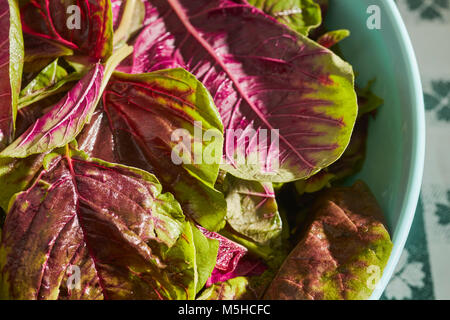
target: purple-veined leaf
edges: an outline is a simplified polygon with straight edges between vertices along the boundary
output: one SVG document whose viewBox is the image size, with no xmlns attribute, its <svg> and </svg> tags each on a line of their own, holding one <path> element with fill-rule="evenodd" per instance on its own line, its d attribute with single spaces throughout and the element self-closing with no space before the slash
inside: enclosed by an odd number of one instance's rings
<svg viewBox="0 0 450 320">
<path fill-rule="evenodd" d="M 24 32 L 36 36 L 56 42 L 91 58 L 96 61 L 100 59 L 106 59 L 112 54 L 113 29 L 112 20 L 111 5 L 109 0 L 99 0 L 95 1 L 83 0 L 28 0 L 22 5 L 20 11 L 21 11 L 22 23 Z"/>
<path fill-rule="evenodd" d="M 346 29 L 339 29 L 341 30 L 336 30 L 328 32 L 320 36 L 317 42 L 321 45 L 327 48 L 330 48 L 337 44 L 341 41 L 350 36 L 350 31 Z"/>
<path fill-rule="evenodd" d="M 327 300 L 344 299 L 354 299 L 361 300 L 369 298 L 379 278 L 373 277 L 375 271 L 380 277 L 390 255 L 392 244 L 389 234 L 384 225 L 383 215 L 377 202 L 366 185 L 359 181 L 351 187 L 332 188 L 324 193 L 316 202 L 312 208 L 310 221 L 306 227 L 300 241 L 284 262 L 265 294 L 264 299 L 280 299 L 284 300 L 313 299 Z"/>
<path fill-rule="evenodd" d="M 182 67 L 193 73 L 211 93 L 221 115 L 225 130 L 225 149 L 226 164 L 222 167 L 241 179 L 286 182 L 308 177 L 337 160 L 348 145 L 357 112 L 356 95 L 353 88 L 353 73 L 351 67 L 330 51 L 279 23 L 261 11 L 241 1 L 219 0 L 208 1 L 170 0 L 148 1 L 150 21 L 136 41 L 132 73 L 138 73 L 173 67 Z"/>
<path fill-rule="evenodd" d="M 231 228 L 248 239 L 250 239 L 258 245 L 265 246 L 269 246 L 275 249 L 279 243 L 282 229 L 282 223 L 278 208 L 272 183 L 249 181 L 244 180 L 228 175 L 225 179 L 224 186 L 225 198 L 227 202 L 227 221 Z"/>
<path fill-rule="evenodd" d="M 15 125 L 17 110 L 17 106 L 21 84 L 24 53 L 22 32 L 19 13 L 18 4 L 16 0 L 2 0 L 0 3 L 0 27 L 2 40 L 0 44 L 0 77 L 2 81 L 0 85 L 0 151 L 14 138 Z"/>
<path fill-rule="evenodd" d="M 170 193 L 161 194 L 162 187 L 154 176 L 144 171 L 89 158 L 84 154 L 67 148 L 48 155 L 44 162 L 44 168 L 29 189 L 16 195 L 5 221 L 0 248 L 0 298 L 5 299 L 194 299 L 199 284 L 198 254 L 207 252 L 212 263 L 202 256 L 204 264 L 214 265 L 217 249 L 216 241 L 208 240 L 199 232 L 194 236 L 191 223 L 186 222 L 180 206 Z M 196 248 L 199 241 L 208 242 L 206 250 Z M 79 276 L 77 283 L 71 276 L 76 268 Z"/>
<path fill-rule="evenodd" d="M 92 156 L 111 162 L 120 163 L 143 169 L 156 175 L 161 182 L 165 191 L 171 192 L 181 204 L 185 213 L 201 225 L 212 230 L 217 230 L 223 225 L 226 212 L 226 205 L 223 195 L 214 188 L 218 173 L 223 144 L 223 127 L 213 101 L 209 93 L 194 76 L 182 69 L 173 69 L 138 75 L 130 75 L 117 73 L 113 75 L 103 95 L 102 103 L 96 111 L 91 122 L 77 138 L 80 148 Z M 174 163 L 173 151 L 180 146 L 188 150 L 181 155 L 183 162 Z M 204 161 L 208 155 L 213 155 L 209 161 Z M 214 133 L 210 138 L 205 136 Z"/>
<path fill-rule="evenodd" d="M 143 25 L 146 13 L 146 9 L 144 3 L 140 0 L 129 0 L 125 1 L 121 0 L 111 0 L 114 32 L 114 45 L 115 47 L 127 41 L 132 35 L 143 27 Z"/>
<path fill-rule="evenodd" d="M 31 127 L 0 153 L 0 157 L 11 157 L 24 158 L 30 155 L 49 151 L 55 148 L 64 146 L 75 138 L 78 133 L 82 130 L 84 124 L 89 120 L 99 98 L 104 74 L 104 66 L 98 63 L 57 103 L 52 107 L 50 111 L 38 119 Z"/>
</svg>

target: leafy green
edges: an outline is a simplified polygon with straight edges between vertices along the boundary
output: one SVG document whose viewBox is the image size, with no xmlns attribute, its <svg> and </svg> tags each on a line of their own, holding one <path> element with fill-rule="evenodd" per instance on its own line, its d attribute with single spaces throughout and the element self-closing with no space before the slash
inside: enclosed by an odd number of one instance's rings
<svg viewBox="0 0 450 320">
<path fill-rule="evenodd" d="M 17 0 L 1 1 L 0 8 L 0 21 L 2 40 L 0 46 L 0 76 L 2 83 L 0 86 L 0 150 L 4 149 L 7 144 L 11 142 L 14 136 L 17 108 L 21 84 L 24 55 L 24 46 Z"/>
<path fill-rule="evenodd" d="M 286 260 L 265 294 L 265 299 L 368 299 L 380 277 L 390 255 L 392 244 L 389 234 L 385 228 L 382 213 L 374 197 L 364 183 L 358 182 L 352 187 L 344 187 L 331 189 L 318 199 L 312 210 L 312 221 L 308 225 L 306 231 L 297 245 Z"/>
<path fill-rule="evenodd" d="M 226 220 L 233 229 L 244 236 L 263 246 L 274 246 L 279 242 L 282 228 L 282 224 L 275 197 L 275 193 L 272 184 L 268 183 L 253 181 L 247 181 L 227 175 L 224 183 L 227 205 L 227 213 Z"/>
<path fill-rule="evenodd" d="M 180 206 L 170 193 L 161 194 L 162 187 L 154 176 L 141 170 L 89 158 L 84 154 L 68 147 L 46 156 L 43 169 L 35 183 L 27 190 L 16 195 L 7 216 L 3 230 L 0 252 L 0 299 L 80 299 L 93 298 L 126 299 L 194 299 L 196 294 L 203 285 L 215 262 L 218 246 L 217 241 L 208 239 L 185 219 Z M 67 269 L 71 265 L 77 265 L 83 275 L 80 286 L 83 290 L 69 287 Z M 51 254 L 47 254 L 46 248 L 51 248 Z M 30 228 L 15 228 L 19 225 Z"/>
</svg>

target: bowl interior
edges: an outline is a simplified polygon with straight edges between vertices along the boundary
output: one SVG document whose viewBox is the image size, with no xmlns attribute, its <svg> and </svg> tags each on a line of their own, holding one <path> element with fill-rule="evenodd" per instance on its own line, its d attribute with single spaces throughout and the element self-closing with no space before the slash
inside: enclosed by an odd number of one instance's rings
<svg viewBox="0 0 450 320">
<path fill-rule="evenodd" d="M 391 256 L 382 278 L 373 294 L 371 299 L 378 299 L 382 293 L 392 274 L 397 263 L 411 226 L 419 194 L 422 175 L 424 151 L 424 114 L 421 84 L 414 53 L 407 33 L 397 9 L 393 1 L 353 0 L 332 0 L 326 22 L 327 29 L 349 29 L 352 35 L 342 42 L 341 46 L 345 59 L 350 62 L 358 75 L 357 82 L 360 86 L 365 86 L 370 79 L 376 79 L 373 89 L 376 94 L 383 98 L 385 102 L 374 120 L 370 122 L 367 156 L 363 171 L 354 179 L 362 179 L 370 186 L 385 214 L 394 245 Z M 370 30 L 366 23 L 371 14 L 366 11 L 375 2 L 380 10 L 381 29 Z"/>
</svg>

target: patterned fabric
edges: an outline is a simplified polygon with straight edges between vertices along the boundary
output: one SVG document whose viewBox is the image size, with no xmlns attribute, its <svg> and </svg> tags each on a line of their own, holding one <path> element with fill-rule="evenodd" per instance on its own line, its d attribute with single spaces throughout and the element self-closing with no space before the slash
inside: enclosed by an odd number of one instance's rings
<svg viewBox="0 0 450 320">
<path fill-rule="evenodd" d="M 414 222 L 408 240 L 396 271 L 383 295 L 383 299 L 450 299 L 450 153 L 450 0 L 396 0 L 407 27 L 415 49 L 421 72 L 426 110 L 426 118 L 427 132 L 425 168 L 421 198 L 419 202 Z"/>
</svg>

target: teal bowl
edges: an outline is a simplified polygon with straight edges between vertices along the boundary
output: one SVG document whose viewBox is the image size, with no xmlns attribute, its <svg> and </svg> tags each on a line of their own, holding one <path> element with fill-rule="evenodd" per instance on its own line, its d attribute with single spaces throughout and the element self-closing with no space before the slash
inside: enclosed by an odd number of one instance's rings
<svg viewBox="0 0 450 320">
<path fill-rule="evenodd" d="M 382 277 L 370 299 L 379 299 L 390 279 L 398 262 L 410 230 L 419 196 L 423 171 L 425 144 L 425 123 L 423 97 L 421 82 L 415 55 L 407 32 L 401 17 L 393 0 L 330 0 L 330 8 L 326 22 L 328 29 L 349 29 L 352 36 L 342 42 L 341 47 L 345 59 L 351 63 L 358 76 L 357 82 L 363 87 L 370 79 L 375 78 L 374 92 L 385 100 L 375 120 L 370 122 L 367 156 L 363 171 L 354 179 L 361 179 L 366 182 L 374 193 L 385 214 L 394 245 L 391 255 Z M 375 4 L 380 8 L 381 29 L 370 30 L 366 23 L 371 14 L 367 12 L 369 6 Z"/>
</svg>

